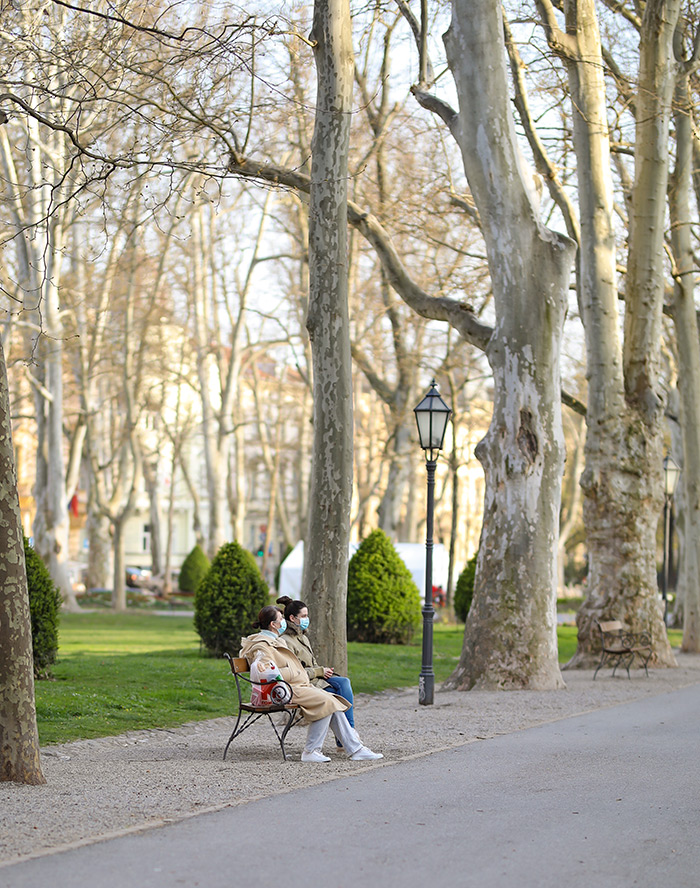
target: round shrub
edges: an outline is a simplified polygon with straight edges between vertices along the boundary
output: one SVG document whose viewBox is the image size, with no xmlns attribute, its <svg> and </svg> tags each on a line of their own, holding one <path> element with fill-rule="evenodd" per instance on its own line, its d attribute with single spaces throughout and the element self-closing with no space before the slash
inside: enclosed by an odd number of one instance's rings
<svg viewBox="0 0 700 888">
<path fill-rule="evenodd" d="M 24 547 L 32 633 L 34 673 L 37 678 L 49 677 L 48 667 L 56 661 L 58 646 L 58 623 L 61 604 L 61 595 L 41 557 L 31 546 L 28 540 L 24 537 Z"/>
<path fill-rule="evenodd" d="M 477 554 L 475 554 L 467 563 L 460 575 L 455 588 L 454 599 L 454 604 L 455 616 L 462 622 L 466 622 L 467 617 L 472 601 L 476 568 Z"/>
<path fill-rule="evenodd" d="M 234 541 L 223 545 L 216 555 L 208 572 L 197 587 L 194 603 L 195 614 L 194 619 L 195 628 L 207 649 L 214 655 L 221 656 L 225 651 L 237 655 L 242 637 L 252 632 L 252 624 L 262 607 L 269 603 L 269 590 L 259 571 L 253 555 Z"/>
<path fill-rule="evenodd" d="M 184 561 L 181 567 L 178 580 L 178 586 L 181 592 L 185 592 L 194 593 L 202 579 L 205 577 L 211 566 L 209 559 L 205 553 L 199 545 L 195 545 Z"/>
<path fill-rule="evenodd" d="M 409 571 L 384 532 L 379 529 L 372 532 L 362 543 L 350 561 L 348 575 L 347 628 L 349 641 L 408 644 L 420 622 L 420 594 Z"/>
</svg>

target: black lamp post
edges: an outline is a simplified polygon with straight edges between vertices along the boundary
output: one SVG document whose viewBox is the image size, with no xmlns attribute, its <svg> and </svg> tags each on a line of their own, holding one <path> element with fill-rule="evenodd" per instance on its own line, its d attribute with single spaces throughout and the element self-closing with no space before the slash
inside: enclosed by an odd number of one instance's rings
<svg viewBox="0 0 700 888">
<path fill-rule="evenodd" d="M 681 470 L 671 456 L 667 455 L 663 460 L 664 476 L 664 517 L 663 550 L 662 593 L 662 597 L 664 604 L 664 612 L 663 617 L 665 625 L 667 623 L 668 601 L 667 593 L 668 589 L 668 576 L 670 563 L 671 545 L 670 523 L 671 511 L 671 503 Z"/>
<path fill-rule="evenodd" d="M 434 616 L 432 584 L 433 529 L 435 475 L 438 452 L 442 447 L 448 421 L 452 411 L 439 395 L 434 379 L 429 392 L 414 409 L 417 423 L 421 449 L 425 450 L 427 474 L 426 556 L 425 601 L 422 611 L 423 619 L 422 666 L 419 678 L 419 704 L 432 705 L 434 701 L 433 640 L 433 626 Z"/>
</svg>

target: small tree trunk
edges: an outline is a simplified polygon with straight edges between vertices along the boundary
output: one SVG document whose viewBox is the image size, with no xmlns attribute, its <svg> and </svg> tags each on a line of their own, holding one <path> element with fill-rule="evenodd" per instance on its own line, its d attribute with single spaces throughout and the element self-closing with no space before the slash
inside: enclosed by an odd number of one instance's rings
<svg viewBox="0 0 700 888">
<path fill-rule="evenodd" d="M 401 513 L 405 495 L 409 485 L 409 474 L 410 458 L 409 453 L 411 435 L 415 427 L 414 417 L 410 417 L 410 421 L 405 419 L 396 419 L 392 437 L 393 445 L 391 460 L 385 492 L 378 508 L 378 526 L 395 542 L 404 541 L 400 535 L 402 531 L 401 520 Z"/>
<path fill-rule="evenodd" d="M 158 468 L 156 461 L 145 460 L 144 465 L 144 478 L 149 498 L 150 542 L 152 576 L 161 576 L 163 571 L 162 546 L 161 540 L 162 534 L 162 528 L 160 498 L 157 479 Z"/>
<path fill-rule="evenodd" d="M 177 469 L 177 453 L 178 447 L 173 441 L 173 449 L 170 470 L 170 482 L 168 498 L 167 523 L 166 536 L 166 545 L 162 594 L 164 598 L 170 597 L 173 591 L 172 580 L 172 563 L 174 528 L 175 504 L 175 477 Z"/>
<path fill-rule="evenodd" d="M 112 544 L 110 536 L 110 523 L 109 518 L 99 511 L 92 490 L 92 482 L 89 497 L 86 528 L 88 539 L 88 561 L 86 583 L 86 588 L 108 588 L 110 584 L 110 569 L 112 554 Z"/>
<path fill-rule="evenodd" d="M 449 463 L 452 486 L 452 500 L 448 577 L 445 602 L 448 608 L 452 605 L 453 597 L 456 555 L 456 545 L 459 528 L 460 515 L 459 506 L 459 464 L 455 417 L 453 412 L 452 422 L 453 432 L 453 440 Z M 454 386 L 452 386 L 453 397 L 450 402 L 455 403 L 454 394 Z"/>
<path fill-rule="evenodd" d="M 127 608 L 126 587 L 126 570 L 123 533 L 125 523 L 129 514 L 123 511 L 113 522 L 114 531 L 113 542 L 114 566 L 112 596 L 112 609 L 118 612 L 125 612 Z"/>
</svg>

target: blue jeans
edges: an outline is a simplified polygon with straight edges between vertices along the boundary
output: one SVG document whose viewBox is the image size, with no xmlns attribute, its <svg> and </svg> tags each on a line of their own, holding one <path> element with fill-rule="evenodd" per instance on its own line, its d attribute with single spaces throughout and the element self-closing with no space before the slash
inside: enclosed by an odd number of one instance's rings
<svg viewBox="0 0 700 888">
<path fill-rule="evenodd" d="M 352 704 L 354 699 L 351 683 L 348 677 L 334 675 L 326 680 L 331 687 L 325 689 L 330 692 L 338 695 Z M 350 726 L 354 728 L 354 718 L 352 705 L 345 713 Z"/>
</svg>

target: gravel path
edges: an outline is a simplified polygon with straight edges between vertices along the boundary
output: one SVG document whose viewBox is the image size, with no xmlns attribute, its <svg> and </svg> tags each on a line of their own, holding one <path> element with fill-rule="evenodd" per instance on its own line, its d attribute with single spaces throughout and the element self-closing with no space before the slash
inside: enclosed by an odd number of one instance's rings
<svg viewBox="0 0 700 888">
<path fill-rule="evenodd" d="M 36 788 L 0 782 L 0 866 L 129 831 L 143 829 L 217 809 L 327 781 L 437 751 L 669 691 L 700 682 L 700 655 L 677 655 L 679 668 L 651 670 L 648 680 L 642 671 L 635 671 L 630 679 L 601 672 L 594 684 L 591 671 L 565 672 L 566 690 L 543 692 L 436 692 L 434 706 L 418 706 L 416 688 L 356 697 L 356 721 L 363 742 L 386 757 L 378 763 L 351 763 L 328 736 L 325 748 L 333 762 L 321 765 L 302 764 L 299 760 L 306 729 L 293 728 L 285 744 L 295 760 L 283 762 L 278 744 L 267 724 L 256 726 L 232 743 L 225 763 L 221 756 L 233 724 L 229 717 L 188 724 L 176 729 L 131 732 L 120 736 L 43 747 L 41 762 L 48 785 Z"/>
</svg>

